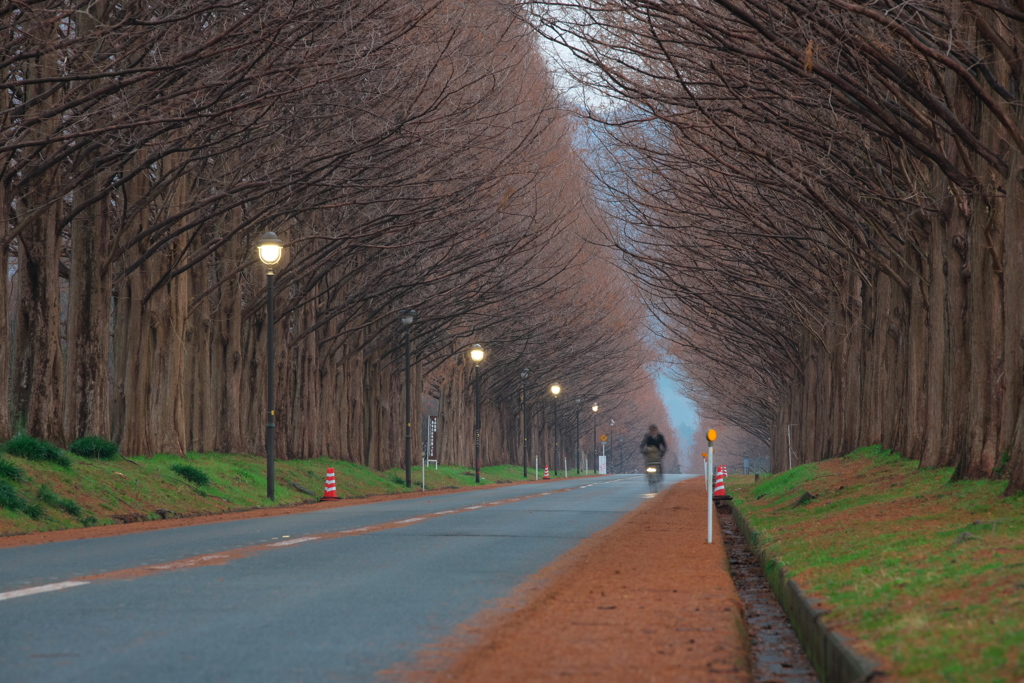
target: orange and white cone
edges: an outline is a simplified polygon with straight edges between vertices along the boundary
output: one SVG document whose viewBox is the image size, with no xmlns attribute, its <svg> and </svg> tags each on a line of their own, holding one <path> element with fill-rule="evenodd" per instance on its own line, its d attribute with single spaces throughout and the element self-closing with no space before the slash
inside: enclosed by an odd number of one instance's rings
<svg viewBox="0 0 1024 683">
<path fill-rule="evenodd" d="M 712 499 L 715 500 L 731 500 L 731 496 L 726 495 L 724 480 L 725 475 L 723 471 L 723 467 L 716 468 L 715 483 Z"/>
<path fill-rule="evenodd" d="M 325 492 L 321 501 L 334 500 L 340 500 L 336 493 L 335 474 L 334 468 L 328 468 L 327 470 L 325 484 Z"/>
<path fill-rule="evenodd" d="M 549 472 L 549 468 L 547 465 L 544 469 L 544 474 L 543 479 L 547 480 L 550 479 Z"/>
</svg>

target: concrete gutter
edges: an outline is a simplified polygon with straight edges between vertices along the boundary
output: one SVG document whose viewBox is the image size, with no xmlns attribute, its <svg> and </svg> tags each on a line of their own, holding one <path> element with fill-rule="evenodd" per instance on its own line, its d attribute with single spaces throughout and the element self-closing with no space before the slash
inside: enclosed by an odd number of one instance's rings
<svg viewBox="0 0 1024 683">
<path fill-rule="evenodd" d="M 848 639 L 831 630 L 822 620 L 827 613 L 817 608 L 776 559 L 767 552 L 761 544 L 757 534 L 747 522 L 735 504 L 732 508 L 735 522 L 758 560 L 772 589 L 793 627 L 811 663 L 823 683 L 862 683 L 879 680 L 885 675 L 878 663 L 857 653 L 851 646 Z"/>
</svg>

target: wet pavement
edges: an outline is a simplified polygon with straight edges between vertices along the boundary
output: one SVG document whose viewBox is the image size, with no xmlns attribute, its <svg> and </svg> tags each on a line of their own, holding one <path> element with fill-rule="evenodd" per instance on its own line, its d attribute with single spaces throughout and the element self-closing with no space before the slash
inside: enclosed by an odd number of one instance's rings
<svg viewBox="0 0 1024 683">
<path fill-rule="evenodd" d="M 718 516 L 729 560 L 730 570 L 737 590 L 744 604 L 745 620 L 751 647 L 751 666 L 755 683 L 816 683 L 819 679 L 808 661 L 796 635 L 770 587 L 758 561 L 735 524 L 729 506 L 721 506 Z"/>
</svg>

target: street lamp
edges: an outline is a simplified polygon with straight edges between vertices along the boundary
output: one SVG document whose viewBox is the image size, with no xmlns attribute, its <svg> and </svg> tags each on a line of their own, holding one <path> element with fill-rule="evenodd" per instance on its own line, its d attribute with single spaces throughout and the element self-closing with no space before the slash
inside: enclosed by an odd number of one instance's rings
<svg viewBox="0 0 1024 683">
<path fill-rule="evenodd" d="M 272 232 L 267 232 L 257 243 L 258 256 L 267 269 L 267 401 L 268 421 L 266 427 L 266 444 L 267 496 L 272 502 L 275 497 L 274 474 L 275 444 L 274 371 L 274 275 L 273 268 L 283 257 L 283 242 Z"/>
<path fill-rule="evenodd" d="M 480 415 L 480 386 L 479 382 L 480 374 L 479 364 L 483 361 L 485 354 L 483 347 L 479 344 L 474 344 L 471 348 L 469 355 L 475 366 L 475 479 L 476 483 L 480 483 L 480 428 L 481 424 Z"/>
<path fill-rule="evenodd" d="M 609 440 L 609 452 L 608 459 L 609 469 L 609 473 L 611 473 L 612 465 L 614 461 L 614 426 L 615 424 L 614 419 L 610 419 Z"/>
<path fill-rule="evenodd" d="M 522 381 L 521 405 L 522 409 L 523 439 L 523 469 L 524 479 L 528 477 L 527 468 L 529 449 L 529 422 L 527 417 L 526 394 L 527 389 L 526 384 L 529 374 L 529 368 L 524 368 L 520 374 Z"/>
<path fill-rule="evenodd" d="M 580 411 L 581 399 L 576 397 L 576 430 L 575 449 L 576 455 L 577 475 L 580 475 L 580 444 L 579 446 L 580 438 Z"/>
<path fill-rule="evenodd" d="M 597 413 L 599 409 L 598 404 L 594 403 L 591 408 L 593 415 L 593 422 L 594 436 L 593 440 L 594 448 L 594 469 L 595 475 L 598 471 L 597 450 L 597 432 L 596 428 L 597 418 Z"/>
<path fill-rule="evenodd" d="M 416 310 L 409 310 L 403 311 L 401 322 L 405 329 L 405 383 L 406 387 L 405 416 L 406 427 L 405 440 L 405 476 L 407 488 L 411 488 L 411 388 L 410 375 L 411 353 L 410 337 L 411 327 L 416 316 Z"/>
<path fill-rule="evenodd" d="M 557 398 L 561 391 L 560 385 L 556 383 L 551 385 L 550 390 L 554 398 L 554 456 L 553 454 L 555 476 L 558 477 L 558 469 L 557 465 L 558 459 L 558 421 Z"/>
</svg>

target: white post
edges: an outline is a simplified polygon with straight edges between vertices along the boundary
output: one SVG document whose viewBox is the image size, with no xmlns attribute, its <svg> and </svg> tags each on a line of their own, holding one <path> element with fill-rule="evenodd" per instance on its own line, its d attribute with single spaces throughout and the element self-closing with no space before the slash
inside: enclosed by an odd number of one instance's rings
<svg viewBox="0 0 1024 683">
<path fill-rule="evenodd" d="M 706 457 L 702 457 L 704 472 L 704 478 L 705 488 L 707 492 L 708 486 L 708 462 Z"/>
<path fill-rule="evenodd" d="M 792 460 L 793 451 L 791 443 L 791 430 L 792 424 L 787 424 L 787 437 L 788 459 L 788 469 L 792 469 L 793 465 Z"/>
<path fill-rule="evenodd" d="M 535 458 L 535 480 L 539 480 L 539 456 L 538 456 L 536 457 Z"/>
<path fill-rule="evenodd" d="M 712 520 L 713 508 L 712 493 L 713 487 L 708 485 L 707 490 L 708 518 L 707 521 L 707 541 L 710 545 L 713 541 L 712 536 Z M 707 469 L 709 473 L 713 472 L 713 447 L 709 442 L 708 450 Z"/>
<path fill-rule="evenodd" d="M 421 459 L 421 490 L 425 492 L 425 476 L 426 462 L 426 458 Z"/>
</svg>

